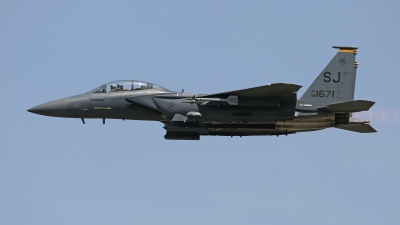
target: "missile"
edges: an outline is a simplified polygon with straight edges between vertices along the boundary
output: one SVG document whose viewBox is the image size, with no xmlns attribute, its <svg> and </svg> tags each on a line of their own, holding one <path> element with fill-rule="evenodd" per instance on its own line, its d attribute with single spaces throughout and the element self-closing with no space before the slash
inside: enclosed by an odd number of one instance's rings
<svg viewBox="0 0 400 225">
<path fill-rule="evenodd" d="M 225 102 L 229 104 L 230 105 L 238 105 L 239 101 L 238 96 L 234 95 L 231 95 L 227 98 L 226 99 L 222 98 L 198 98 L 194 95 L 192 98 L 188 98 L 187 100 L 194 103 L 194 102 L 199 101 L 203 101 L 202 105 L 205 105 L 209 103 L 210 102 Z"/>
</svg>

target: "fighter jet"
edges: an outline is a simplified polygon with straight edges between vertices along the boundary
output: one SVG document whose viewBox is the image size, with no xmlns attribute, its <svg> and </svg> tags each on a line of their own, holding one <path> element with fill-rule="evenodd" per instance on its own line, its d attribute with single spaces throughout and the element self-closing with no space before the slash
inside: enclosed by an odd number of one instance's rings
<svg viewBox="0 0 400 225">
<path fill-rule="evenodd" d="M 84 125 L 87 118 L 100 118 L 105 124 L 105 119 L 139 120 L 156 121 L 163 123 L 166 131 L 165 139 L 172 140 L 200 140 L 201 135 L 226 136 L 286 135 L 300 132 L 315 131 L 332 127 L 362 133 L 371 133 L 377 131 L 369 125 L 369 121 L 353 118 L 351 113 L 369 110 L 375 103 L 371 101 L 361 100 L 354 100 L 355 81 L 358 64 L 355 60 L 358 48 L 354 46 L 333 46 L 338 52 L 301 97 L 297 100 L 297 91 L 303 86 L 287 83 L 273 83 L 267 85 L 232 91 L 210 94 L 195 94 L 171 91 L 161 86 L 147 82 L 135 80 L 122 80 L 104 84 L 86 93 L 49 102 L 36 106 L 27 111 L 33 113 L 47 116 L 71 118 L 80 118 Z"/>
</svg>

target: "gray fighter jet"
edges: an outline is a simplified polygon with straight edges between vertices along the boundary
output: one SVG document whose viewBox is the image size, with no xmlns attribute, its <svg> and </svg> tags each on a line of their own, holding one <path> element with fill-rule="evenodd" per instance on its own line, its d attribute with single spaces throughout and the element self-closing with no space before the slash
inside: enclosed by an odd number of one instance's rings
<svg viewBox="0 0 400 225">
<path fill-rule="evenodd" d="M 85 125 L 85 118 L 101 118 L 104 124 L 106 118 L 117 119 L 159 121 L 163 123 L 166 131 L 165 139 L 174 140 L 199 140 L 201 135 L 229 136 L 280 135 L 286 135 L 301 132 L 320 130 L 331 127 L 362 133 L 377 132 L 369 125 L 369 121 L 352 118 L 353 112 L 367 111 L 373 106 L 374 102 L 363 100 L 354 100 L 355 81 L 358 64 L 355 60 L 358 48 L 353 46 L 332 46 L 339 51 L 317 77 L 301 98 L 297 100 L 297 92 L 302 86 L 286 83 L 276 83 L 240 90 L 204 95 L 172 91 L 152 83 L 134 80 L 127 80 L 117 81 L 105 84 L 87 93 L 45 103 L 34 107 L 27 111 L 46 116 L 73 118 L 80 118 Z"/>
</svg>

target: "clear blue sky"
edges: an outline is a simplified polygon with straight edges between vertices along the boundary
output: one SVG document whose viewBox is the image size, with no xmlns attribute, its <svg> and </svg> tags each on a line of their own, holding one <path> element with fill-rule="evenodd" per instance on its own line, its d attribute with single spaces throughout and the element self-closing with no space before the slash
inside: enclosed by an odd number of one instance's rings
<svg viewBox="0 0 400 225">
<path fill-rule="evenodd" d="M 4 1 L 0 1 L 0 77 L 1 81 L 0 154 L 0 224 L 8 225 L 85 224 L 344 224 L 400 224 L 400 145 L 398 109 L 400 101 L 399 54 L 400 50 L 399 1 L 157 1 Z M 165 141 L 161 122 L 107 120 L 104 126 L 100 120 L 88 120 L 84 126 L 79 119 L 65 119 L 40 116 L 28 113 L 27 109 L 44 102 L 86 92 L 106 82 L 123 79 L 135 79 L 153 82 L 170 89 L 196 93 L 211 93 L 239 89 L 276 82 L 288 82 L 305 86 L 299 91 L 301 95 L 336 52 L 332 45 L 359 45 L 356 99 L 377 101 L 371 112 L 358 115 L 366 119 L 371 116 L 373 125 L 379 132 L 374 134 L 359 134 L 335 129 L 277 137 L 202 137 L 202 141 Z"/>
</svg>

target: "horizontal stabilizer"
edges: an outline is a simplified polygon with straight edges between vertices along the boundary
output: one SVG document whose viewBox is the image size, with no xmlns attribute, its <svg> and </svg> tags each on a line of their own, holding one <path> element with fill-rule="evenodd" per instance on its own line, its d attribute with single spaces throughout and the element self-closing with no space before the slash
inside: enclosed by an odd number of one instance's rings
<svg viewBox="0 0 400 225">
<path fill-rule="evenodd" d="M 368 124 L 353 124 L 355 125 L 349 124 L 351 125 L 342 125 L 336 126 L 336 128 L 351 131 L 361 133 L 371 133 L 378 132 L 375 129 Z"/>
<path fill-rule="evenodd" d="M 298 91 L 302 86 L 293 84 L 283 83 L 274 83 L 276 84 L 271 84 L 262 86 L 239 90 L 221 93 L 214 94 L 210 95 L 202 96 L 202 98 L 206 98 L 211 97 L 225 95 L 223 96 L 236 95 L 242 97 L 263 97 L 274 96 L 278 96 L 285 93 L 294 93 Z"/>
<path fill-rule="evenodd" d="M 330 104 L 323 107 L 317 108 L 320 110 L 331 112 L 353 112 L 368 111 L 375 103 L 375 102 L 363 100 L 356 100 L 354 101 L 344 102 L 340 103 Z"/>
</svg>

